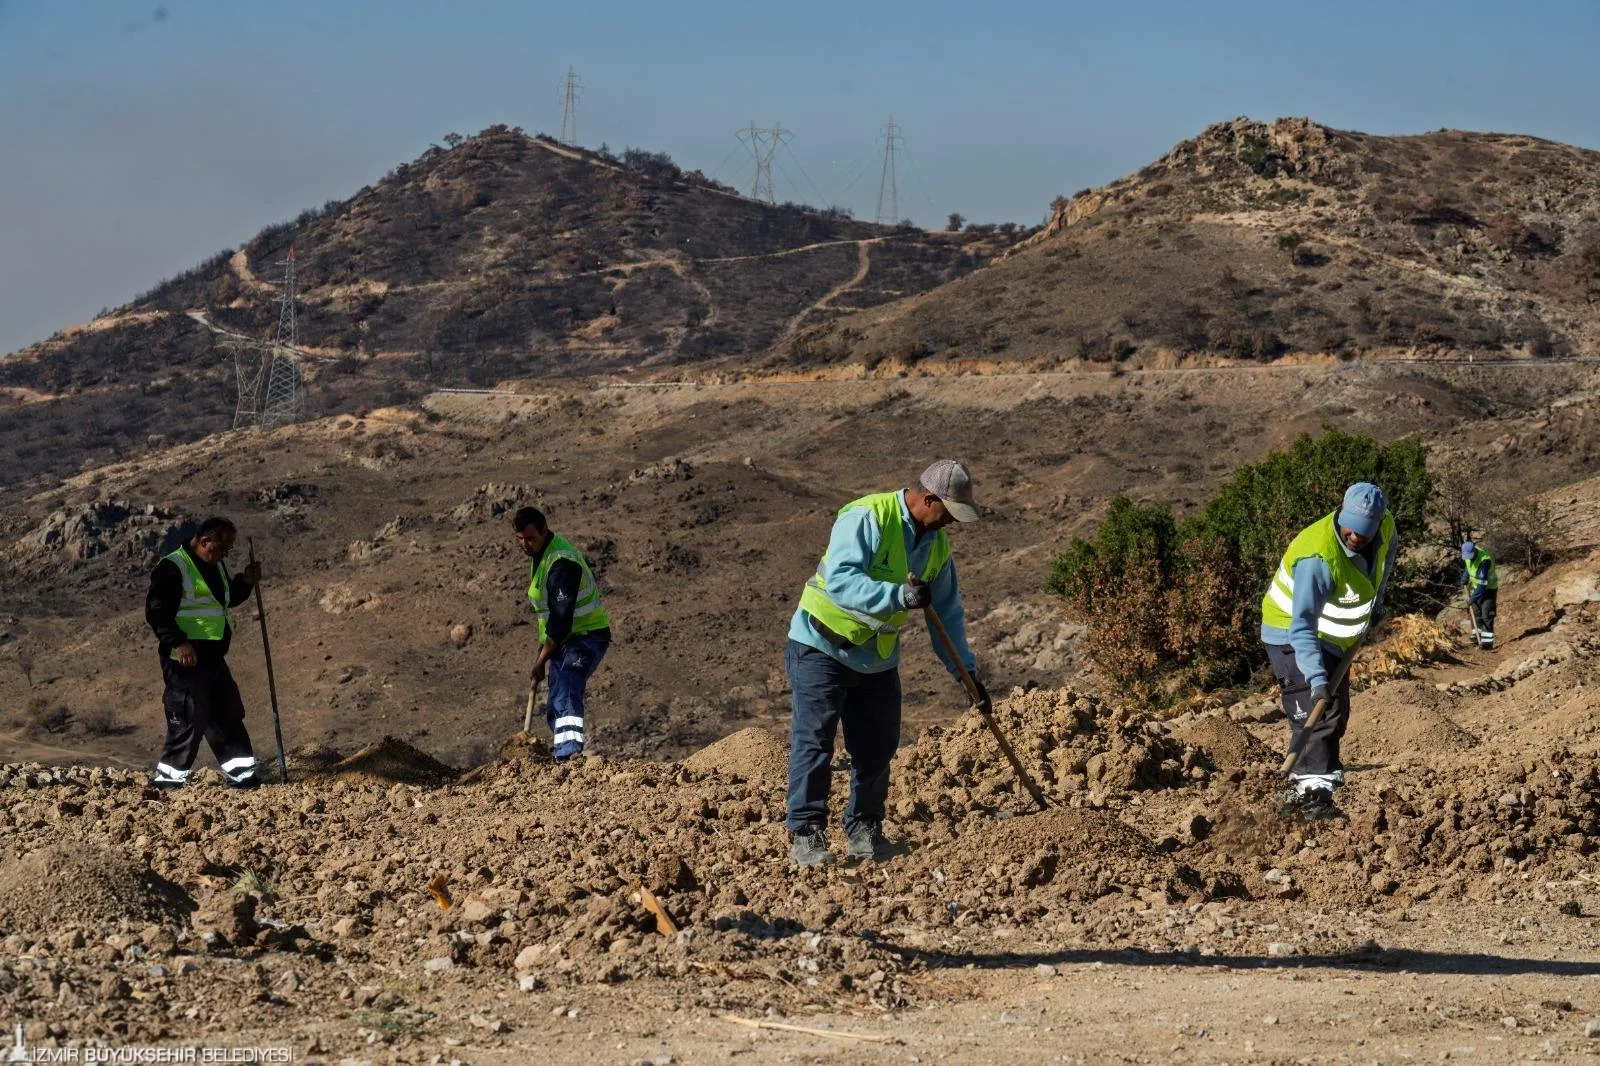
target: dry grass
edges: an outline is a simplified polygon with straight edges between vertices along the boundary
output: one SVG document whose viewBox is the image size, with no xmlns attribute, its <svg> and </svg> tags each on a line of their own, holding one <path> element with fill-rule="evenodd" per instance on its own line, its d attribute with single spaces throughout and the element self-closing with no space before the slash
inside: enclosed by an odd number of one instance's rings
<svg viewBox="0 0 1600 1066">
<path fill-rule="evenodd" d="M 1449 661 L 1461 644 L 1454 634 L 1426 616 L 1413 614 L 1397 617 L 1388 624 L 1388 632 L 1382 641 L 1362 655 L 1352 669 L 1353 678 L 1365 684 L 1377 681 L 1409 678 L 1413 676 L 1414 668 L 1431 663 Z"/>
</svg>

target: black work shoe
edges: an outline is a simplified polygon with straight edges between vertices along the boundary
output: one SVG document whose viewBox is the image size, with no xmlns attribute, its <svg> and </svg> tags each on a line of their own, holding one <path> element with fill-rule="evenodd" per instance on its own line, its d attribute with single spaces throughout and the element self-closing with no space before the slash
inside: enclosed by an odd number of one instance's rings
<svg viewBox="0 0 1600 1066">
<path fill-rule="evenodd" d="M 174 792 L 183 787 L 186 782 L 155 778 L 150 781 L 151 785 L 165 792 Z"/>
<path fill-rule="evenodd" d="M 1348 821 L 1348 816 L 1334 803 L 1332 791 L 1328 789 L 1314 788 L 1308 790 L 1301 795 L 1299 803 L 1299 813 L 1301 818 L 1308 821 Z"/>
<path fill-rule="evenodd" d="M 834 864 L 837 857 L 828 849 L 825 832 L 819 828 L 795 833 L 792 838 L 792 857 L 794 862 L 801 866 L 812 866 Z"/>
<path fill-rule="evenodd" d="M 260 787 L 261 783 L 260 779 L 254 775 L 241 781 L 227 780 L 227 787 L 237 790 L 252 790 Z"/>
<path fill-rule="evenodd" d="M 900 853 L 899 847 L 884 836 L 881 823 L 868 822 L 859 824 L 849 834 L 848 859 L 860 861 L 869 860 L 881 862 L 889 859 Z"/>
</svg>

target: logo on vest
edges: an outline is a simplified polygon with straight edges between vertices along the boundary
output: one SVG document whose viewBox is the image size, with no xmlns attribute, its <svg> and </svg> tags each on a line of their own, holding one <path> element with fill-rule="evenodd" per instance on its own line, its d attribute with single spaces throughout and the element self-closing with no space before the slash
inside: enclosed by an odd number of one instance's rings
<svg viewBox="0 0 1600 1066">
<path fill-rule="evenodd" d="M 1359 593 L 1354 590 L 1353 587 L 1347 584 L 1345 591 L 1342 595 L 1337 598 L 1336 602 L 1342 605 L 1351 605 L 1359 603 L 1361 598 Z"/>
</svg>

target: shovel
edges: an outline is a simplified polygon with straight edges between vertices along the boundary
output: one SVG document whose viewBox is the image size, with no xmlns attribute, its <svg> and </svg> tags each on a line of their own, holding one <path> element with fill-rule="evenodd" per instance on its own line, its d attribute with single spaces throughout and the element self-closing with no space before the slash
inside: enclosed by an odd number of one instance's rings
<svg viewBox="0 0 1600 1066">
<path fill-rule="evenodd" d="M 981 693 L 976 682 L 968 671 L 947 631 L 929 603 L 923 606 L 925 618 L 931 630 L 936 633 L 956 666 L 973 707 L 978 710 L 983 722 L 993 735 L 1019 781 L 1041 811 L 1048 809 L 1049 805 L 1044 796 L 1027 772 L 991 714 L 980 707 Z"/>
</svg>

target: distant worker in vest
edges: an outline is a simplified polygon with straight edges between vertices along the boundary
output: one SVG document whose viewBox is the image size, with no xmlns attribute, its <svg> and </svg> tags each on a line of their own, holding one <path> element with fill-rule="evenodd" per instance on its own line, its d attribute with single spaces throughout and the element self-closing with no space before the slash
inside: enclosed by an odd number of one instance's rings
<svg viewBox="0 0 1600 1066">
<path fill-rule="evenodd" d="M 1301 743 L 1301 733 L 1312 708 L 1329 694 L 1330 679 L 1364 632 L 1381 618 L 1384 588 L 1393 570 L 1397 544 L 1394 518 L 1387 508 L 1385 495 L 1378 486 L 1363 482 L 1348 487 L 1340 507 L 1302 531 L 1290 543 L 1263 599 L 1261 634 L 1291 728 L 1291 744 Z M 1339 747 L 1349 719 L 1349 677 L 1344 678 L 1323 716 L 1305 737 L 1284 798 L 1285 813 L 1313 820 L 1345 819 L 1333 800 L 1334 790 L 1345 782 Z"/>
<path fill-rule="evenodd" d="M 163 700 L 167 735 L 152 783 L 171 790 L 186 783 L 203 738 L 209 745 L 229 786 L 243 789 L 257 787 L 256 760 L 244 723 L 245 707 L 225 659 L 234 633 L 229 609 L 245 603 L 260 578 L 260 563 L 252 562 L 241 574 L 230 577 L 224 564 L 236 541 L 236 526 L 224 517 L 209 517 L 200 524 L 191 539 L 160 560 L 153 569 L 146 604 L 146 620 L 157 637 L 165 688 Z"/>
<path fill-rule="evenodd" d="M 927 468 L 916 487 L 866 496 L 844 506 L 836 515 L 826 551 L 804 588 L 789 630 L 785 661 L 792 688 L 791 753 L 788 775 L 787 818 L 794 861 L 803 867 L 835 862 L 825 837 L 834 739 L 840 725 L 850 761 L 851 790 L 844 820 L 849 859 L 883 861 L 898 850 L 883 834 L 890 765 L 901 730 L 900 631 L 913 611 L 931 604 L 975 678 L 976 664 L 965 638 L 964 611 L 945 526 L 979 519 L 969 469 L 954 460 L 939 460 Z M 937 641 L 933 649 L 954 677 L 958 669 Z M 991 701 L 980 680 L 981 704 L 991 710 Z"/>
<path fill-rule="evenodd" d="M 549 679 L 546 719 L 552 731 L 552 754 L 557 762 L 582 754 L 586 743 L 586 685 L 612 642 L 608 616 L 602 605 L 595 577 L 586 558 L 565 538 L 549 530 L 544 513 L 531 506 L 517 510 L 512 520 L 518 544 L 531 560 L 527 595 L 536 619 L 539 649 L 529 677 L 536 683 Z"/>
<path fill-rule="evenodd" d="M 1492 649 L 1495 640 L 1494 626 L 1497 609 L 1498 571 L 1492 555 L 1468 539 L 1462 544 L 1461 551 L 1464 567 L 1462 581 L 1467 587 L 1470 614 L 1475 628 L 1475 638 L 1482 649 Z"/>
</svg>

